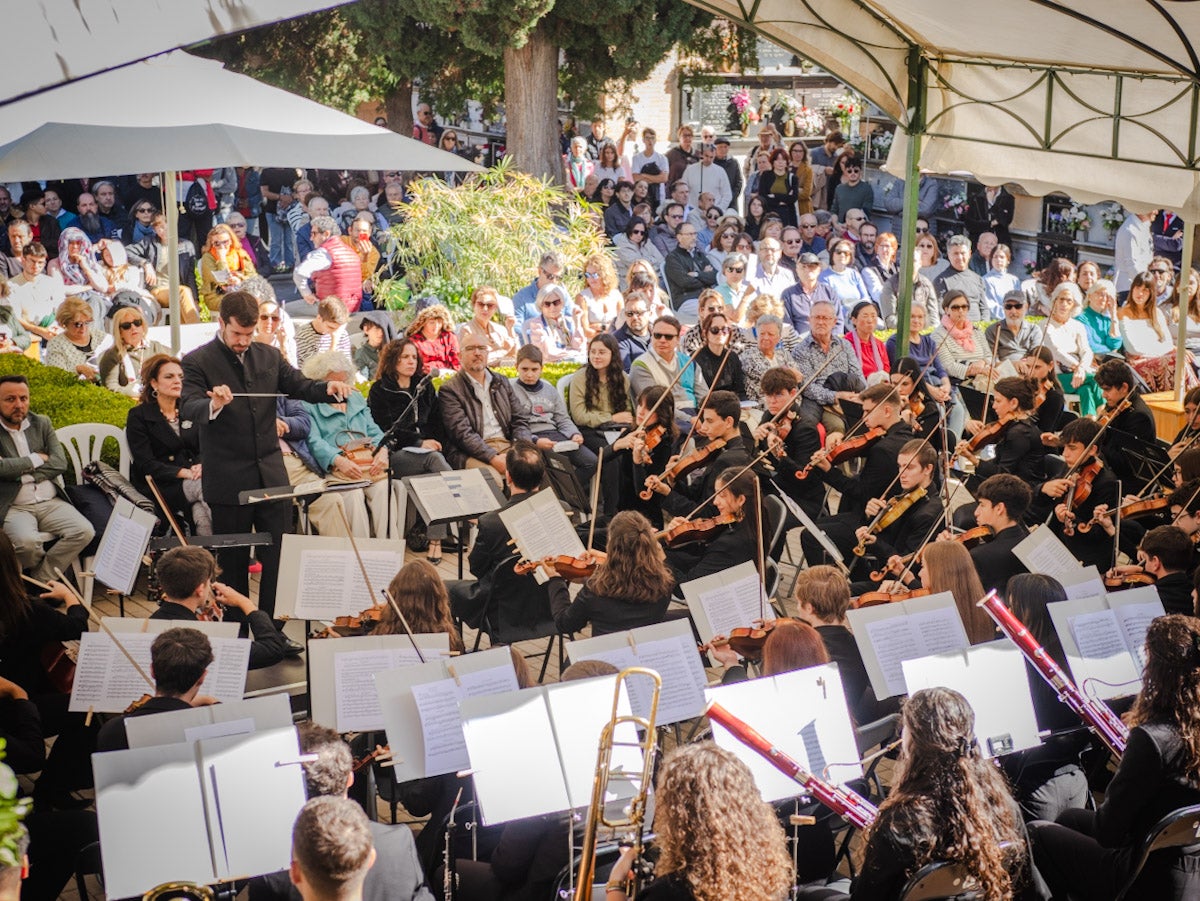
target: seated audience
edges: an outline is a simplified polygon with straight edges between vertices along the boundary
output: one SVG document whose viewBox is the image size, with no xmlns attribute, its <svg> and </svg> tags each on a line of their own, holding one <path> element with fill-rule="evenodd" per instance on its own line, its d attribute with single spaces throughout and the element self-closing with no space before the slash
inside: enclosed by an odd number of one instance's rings
<svg viewBox="0 0 1200 901">
<path fill-rule="evenodd" d="M 422 358 L 425 371 L 434 375 L 443 375 L 458 371 L 461 365 L 459 344 L 453 330 L 453 319 L 448 309 L 443 304 L 433 304 L 421 309 L 406 330 L 406 336 L 417 346 Z"/>
<path fill-rule="evenodd" d="M 256 274 L 255 266 L 228 225 L 217 225 L 209 233 L 200 258 L 200 297 L 210 312 L 215 313 L 219 311 L 222 297 L 228 292 L 240 290 L 241 283 Z"/>
<path fill-rule="evenodd" d="M 572 317 L 565 314 L 569 299 L 566 291 L 560 284 L 551 284 L 540 290 L 534 303 L 538 314 L 525 321 L 525 328 L 530 345 L 537 347 L 547 362 L 582 362 L 584 354 L 585 331 L 583 325 L 584 312 L 582 307 L 575 307 Z"/>
<path fill-rule="evenodd" d="M 46 274 L 47 250 L 39 243 L 35 242 L 26 248 L 22 256 L 22 272 L 9 281 L 11 293 L 7 302 L 14 312 L 17 320 L 22 328 L 46 342 L 60 332 L 55 320 L 56 314 L 66 296 L 65 286 L 59 277 Z"/>
<path fill-rule="evenodd" d="M 384 310 L 374 310 L 363 314 L 358 326 L 364 335 L 364 341 L 354 349 L 353 360 L 356 370 L 356 375 L 359 380 L 368 380 L 373 379 L 378 368 L 381 349 L 396 337 L 395 327 L 390 313 Z"/>
<path fill-rule="evenodd" d="M 146 287 L 162 309 L 167 309 L 170 304 L 170 283 L 168 267 L 167 220 L 164 214 L 156 213 L 152 218 L 153 234 L 126 248 L 130 261 L 143 267 Z M 201 322 L 195 298 L 197 261 L 195 247 L 191 242 L 180 238 L 178 242 L 179 290 L 179 300 L 182 323 L 189 324 Z M 264 255 L 261 260 L 265 267 L 267 261 Z M 243 218 L 242 227 L 246 224 Z"/>
<path fill-rule="evenodd" d="M 558 451 L 570 460 L 582 485 L 589 486 L 597 464 L 596 454 L 584 444 L 583 435 L 571 418 L 564 400 L 556 388 L 541 378 L 543 366 L 541 351 L 531 344 L 519 349 L 517 356 L 517 377 L 510 380 L 516 409 L 524 415 L 536 446 L 543 451 L 550 451 L 560 446 Z M 573 450 L 561 449 L 568 441 L 576 446 Z"/>
<path fill-rule="evenodd" d="M 475 288 L 471 296 L 471 305 L 475 315 L 458 328 L 457 339 L 460 348 L 476 339 L 489 345 L 487 365 L 493 367 L 512 365 L 515 361 L 515 355 L 519 342 L 515 332 L 516 320 L 514 316 L 505 316 L 503 324 L 496 322 L 494 318 L 499 308 L 499 295 L 495 288 L 486 285 Z"/>
<path fill-rule="evenodd" d="M 315 317 L 297 326 L 295 330 L 296 365 L 301 368 L 311 356 L 333 350 L 350 357 L 352 353 L 352 343 L 347 330 L 349 312 L 340 298 L 330 295 L 317 302 Z"/>
<path fill-rule="evenodd" d="M 463 350 L 463 368 L 443 385 L 438 394 L 442 410 L 442 427 L 447 441 L 443 451 L 452 468 L 488 467 L 495 472 L 497 482 L 506 471 L 505 454 L 516 440 L 532 441 L 532 436 L 527 419 L 517 406 L 512 387 L 507 379 L 487 367 L 488 346 L 474 339 Z"/>
<path fill-rule="evenodd" d="M 110 339 L 96 326 L 92 307 L 82 298 L 68 297 L 58 309 L 55 319 L 60 331 L 46 345 L 44 361 L 46 365 L 77 374 L 81 380 L 95 382 L 99 376 L 98 364 L 100 355 Z"/>
<path fill-rule="evenodd" d="M 130 397 L 139 397 L 143 392 L 141 371 L 145 363 L 153 356 L 168 353 L 168 348 L 158 342 L 147 338 L 147 325 L 141 310 L 135 307 L 121 307 L 112 316 L 112 342 L 99 359 L 99 380 L 107 388 Z"/>
</svg>

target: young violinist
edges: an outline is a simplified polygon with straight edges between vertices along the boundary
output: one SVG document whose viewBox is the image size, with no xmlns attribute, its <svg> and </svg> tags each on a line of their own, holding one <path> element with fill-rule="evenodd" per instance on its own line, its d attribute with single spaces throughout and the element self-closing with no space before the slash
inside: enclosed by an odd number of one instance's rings
<svg viewBox="0 0 1200 901">
<path fill-rule="evenodd" d="M 414 634 L 448 633 L 451 651 L 465 652 L 465 646 L 451 614 L 447 589 L 436 568 L 425 560 L 413 560 L 401 567 L 388 585 L 388 592 Z M 383 606 L 379 622 L 370 634 L 376 635 L 405 634 L 404 626 L 390 603 L 380 597 Z"/>
<path fill-rule="evenodd" d="M 703 503 L 714 494 L 717 474 L 728 468 L 745 466 L 751 459 L 740 428 L 741 405 L 737 395 L 729 391 L 715 391 L 710 394 L 696 429 L 696 433 L 709 440 L 706 446 L 674 459 L 661 474 L 650 474 L 645 481 L 645 487 L 662 496 L 662 509 L 677 516 L 687 516 L 698 503 Z M 704 475 L 693 488 L 683 474 L 669 479 L 662 476 L 688 463 L 689 460 L 700 460 L 705 469 Z M 712 502 L 708 501 L 696 515 L 707 516 L 712 513 Z"/>
<path fill-rule="evenodd" d="M 1146 633 L 1142 687 L 1127 718 L 1131 727 L 1128 743 L 1098 810 L 1069 809 L 1052 822 L 1040 821 L 1029 824 L 1037 867 L 1056 897 L 1109 901 L 1128 877 L 1138 849 L 1151 828 L 1169 812 L 1200 803 L 1197 775 L 1200 770 L 1200 620 L 1190 616 L 1168 615 L 1153 620 Z M 1200 870 L 1196 854 L 1185 849 L 1166 849 L 1150 855 L 1126 898 L 1184 901 L 1200 893 Z"/>
<path fill-rule="evenodd" d="M 1056 478 L 1045 481 L 1037 489 L 1031 515 L 1035 521 L 1049 517 L 1049 526 L 1083 566 L 1094 565 L 1104 571 L 1110 566 L 1112 559 L 1112 541 L 1102 529 L 1091 529 L 1086 533 L 1075 528 L 1076 523 L 1084 523 L 1092 519 L 1097 505 L 1111 506 L 1117 502 L 1119 485 L 1115 475 L 1101 460 L 1094 442 L 1101 426 L 1092 420 L 1080 419 L 1070 423 L 1061 431 L 1062 455 L 1067 465 L 1075 474 L 1069 478 Z"/>
<path fill-rule="evenodd" d="M 755 483 L 757 477 L 752 470 L 744 470 L 745 463 L 734 468 L 723 469 L 714 479 L 716 491 L 714 501 L 717 518 L 732 521 L 711 540 L 695 542 L 667 552 L 667 562 L 676 576 L 676 583 L 681 584 L 757 558 L 758 526 L 757 518 L 762 516 L 761 511 L 754 508 L 757 491 Z M 677 517 L 667 524 L 668 530 L 686 523 L 684 517 Z"/>
<path fill-rule="evenodd" d="M 151 673 L 154 680 L 154 695 L 134 709 L 121 716 L 108 720 L 101 729 L 97 738 L 96 751 L 103 752 L 129 748 L 125 722 L 127 718 L 214 704 L 216 699 L 200 695 L 199 691 L 214 657 L 209 639 L 203 632 L 188 628 L 171 628 L 157 635 L 151 645 Z"/>
<path fill-rule="evenodd" d="M 661 496 L 656 493 L 646 502 L 639 495 L 648 474 L 665 472 L 679 437 L 675 414 L 674 397 L 662 386 L 655 385 L 643 390 L 637 400 L 633 427 L 617 438 L 611 446 L 612 455 L 619 472 L 618 497 L 618 509 L 637 509 L 654 523 L 662 521 Z M 607 504 L 608 485 L 602 485 Z"/>
<path fill-rule="evenodd" d="M 799 899 L 851 898 L 855 901 L 880 901 L 898 898 L 908 878 L 925 864 L 945 860 L 963 864 L 979 884 L 978 897 L 992 899 L 1037 897 L 1027 894 L 1032 877 L 1026 836 L 1018 808 L 1000 771 L 982 755 L 974 734 L 975 714 L 963 695 L 947 688 L 919 689 L 905 702 L 902 715 L 902 743 L 893 786 L 868 833 L 862 866 L 849 897 L 824 888 L 800 888 Z"/>
<path fill-rule="evenodd" d="M 252 637 L 249 660 L 250 670 L 272 666 L 291 654 L 285 637 L 275 627 L 270 617 L 246 596 L 215 580 L 219 573 L 216 560 L 206 548 L 195 546 L 181 546 L 168 549 L 157 561 L 156 572 L 164 597 L 157 611 L 151 615 L 150 619 L 194 622 L 207 617 L 208 612 L 227 607 L 237 609 L 244 618 L 241 628 L 244 638 L 247 629 Z"/>
<path fill-rule="evenodd" d="M 794 370 L 781 367 L 774 367 L 764 372 L 760 382 L 766 410 L 763 422 L 755 429 L 756 453 L 771 448 L 770 460 L 778 474 L 775 484 L 811 516 L 818 517 L 824 502 L 825 489 L 818 479 L 797 480 L 794 476 L 807 465 L 813 455 L 821 446 L 819 435 L 814 425 L 799 418 L 799 383 Z"/>
<path fill-rule="evenodd" d="M 1013 548 L 1029 534 L 1023 521 L 1032 501 L 1032 494 L 1028 485 L 1017 476 L 1009 473 L 1000 473 L 989 477 L 980 484 L 975 493 L 977 499 L 974 514 L 976 525 L 992 529 L 992 537 L 970 549 L 970 555 L 985 591 L 995 589 L 1004 597 L 1010 576 L 1028 571 L 1013 552 Z"/>
<path fill-rule="evenodd" d="M 1200 398 L 1200 387 L 1195 387 L 1188 391 L 1184 399 L 1184 405 L 1185 421 L 1184 425 L 1176 435 L 1167 454 L 1173 459 L 1185 450 L 1200 443 Z"/>
<path fill-rule="evenodd" d="M 922 438 L 933 432 L 930 442 L 935 449 L 939 451 L 946 446 L 947 434 L 945 421 L 942 415 L 943 404 L 953 404 L 953 400 L 937 401 L 942 392 L 926 378 L 922 376 L 922 364 L 912 357 L 904 357 L 896 362 L 890 376 L 890 382 L 900 393 L 902 418 L 913 430 L 917 437 Z"/>
<path fill-rule="evenodd" d="M 1048 348 L 1041 346 L 1031 351 L 1025 358 L 1016 364 L 1019 372 L 1032 383 L 1034 398 L 1033 406 L 1036 423 L 1043 435 L 1056 432 L 1065 406 L 1065 397 L 1059 382 L 1054 376 L 1056 368 L 1053 352 Z"/>
<path fill-rule="evenodd" d="M 1140 540 L 1136 554 L 1137 564 L 1118 565 L 1108 571 L 1107 576 L 1113 579 L 1142 574 L 1152 579 L 1166 613 L 1194 615 L 1195 605 L 1192 593 L 1192 574 L 1196 566 L 1196 550 L 1191 537 L 1177 526 L 1167 525 L 1150 529 Z"/>
<path fill-rule="evenodd" d="M 607 525 L 606 559 L 597 565 L 595 571 L 572 601 L 566 581 L 554 578 L 549 582 L 551 610 L 561 632 L 565 634 L 580 632 L 590 623 L 593 637 L 661 622 L 670 603 L 675 581 L 665 561 L 665 553 L 649 521 L 637 511 L 625 510 L 616 514 Z M 546 570 L 552 575 L 557 575 L 550 565 Z"/>
<path fill-rule="evenodd" d="M 1157 525 L 1169 525 L 1179 527 L 1195 547 L 1200 531 L 1200 479 L 1194 479 L 1176 488 L 1165 497 L 1161 512 L 1133 516 L 1122 514 L 1119 541 L 1119 549 L 1131 559 L 1136 559 L 1139 546 L 1147 533 Z M 1103 505 L 1097 507 L 1093 515 L 1096 525 L 1115 541 L 1117 534 L 1114 511 Z M 1131 572 L 1142 572 L 1140 567 L 1127 565 L 1113 566 L 1109 576 L 1114 577 Z M 1136 501 L 1126 497 L 1122 502 L 1121 511 L 1129 509 Z M 1189 563 L 1188 570 L 1195 569 L 1195 563 Z"/>
<path fill-rule="evenodd" d="M 1102 364 L 1096 373 L 1095 378 L 1104 398 L 1106 411 L 1101 421 L 1108 421 L 1108 426 L 1100 440 L 1099 451 L 1127 493 L 1140 491 L 1144 484 L 1129 459 L 1128 450 L 1131 444 L 1144 447 L 1156 445 L 1157 435 L 1153 415 L 1135 387 L 1136 381 L 1131 368 L 1124 361 L 1113 359 Z M 1113 419 L 1110 414 L 1127 398 L 1131 404 Z"/>
<path fill-rule="evenodd" d="M 993 387 L 992 408 L 996 418 L 993 422 L 986 424 L 978 420 L 968 420 L 966 430 L 973 438 L 958 443 L 957 454 L 973 463 L 975 470 L 966 484 L 972 489 L 985 479 L 998 473 L 1013 473 L 1031 484 L 1045 480 L 1045 449 L 1041 439 L 1041 432 L 1034 420 L 1034 391 L 1030 381 L 1016 377 L 1006 377 L 997 381 Z M 989 435 L 998 435 L 994 443 L 995 457 L 989 460 L 980 459 L 979 453 L 984 443 L 990 443 Z"/>
<path fill-rule="evenodd" d="M 901 448 L 897 458 L 899 473 L 898 483 L 887 498 L 879 497 L 868 500 L 865 511 L 869 521 L 855 530 L 856 547 L 865 548 L 865 554 L 854 562 L 872 560 L 882 563 L 893 557 L 910 554 L 918 548 L 943 515 L 942 501 L 934 486 L 934 474 L 937 463 L 937 453 L 930 443 L 920 439 L 912 439 Z M 868 591 L 874 589 L 874 585 L 855 586 Z"/>
</svg>

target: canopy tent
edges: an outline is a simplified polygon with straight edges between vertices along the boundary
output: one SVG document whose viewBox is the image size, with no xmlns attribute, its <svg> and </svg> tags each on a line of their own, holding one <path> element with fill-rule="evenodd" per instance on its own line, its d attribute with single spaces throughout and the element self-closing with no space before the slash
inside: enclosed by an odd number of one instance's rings
<svg viewBox="0 0 1200 901">
<path fill-rule="evenodd" d="M 1197 116 L 1200 109 L 1200 4 L 1152 0 L 729 0 L 689 0 L 808 58 L 863 94 L 899 125 L 885 169 L 906 179 L 904 234 L 914 234 L 918 172 L 969 172 L 988 185 L 1013 182 L 1035 196 L 1059 190 L 1084 203 L 1111 198 L 1136 211 L 1168 207 L 1194 223 L 1200 215 L 1200 180 L 1197 176 Z M 903 284 L 909 284 L 912 261 L 902 254 Z M 1184 259 L 1191 259 L 1191 229 L 1186 229 Z"/>
<path fill-rule="evenodd" d="M 483 171 L 480 167 L 457 156 L 225 69 L 220 63 L 176 51 L 51 90 L 6 106 L 0 121 L 0 181 L 61 178 L 86 174 L 167 171 L 166 198 L 176 198 L 175 175 L 176 170 L 250 165 L 433 171 Z M 166 202 L 172 246 L 170 266 L 177 265 L 175 203 Z M 172 338 L 178 348 L 177 274 L 172 267 Z"/>
<path fill-rule="evenodd" d="M 34 93 L 167 51 L 342 4 L 348 0 L 172 0 L 39 0 L 35 3 L 13 3 L 6 13 L 6 74 L 0 96 L 0 106 Z"/>
</svg>

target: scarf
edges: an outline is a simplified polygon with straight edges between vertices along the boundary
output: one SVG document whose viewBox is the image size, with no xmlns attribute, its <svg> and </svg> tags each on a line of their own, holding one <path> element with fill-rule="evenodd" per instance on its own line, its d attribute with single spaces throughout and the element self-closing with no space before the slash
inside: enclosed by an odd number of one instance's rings
<svg viewBox="0 0 1200 901">
<path fill-rule="evenodd" d="M 157 244 L 157 235 L 153 227 L 144 225 L 139 222 L 134 225 L 132 239 L 132 243 L 140 243 L 141 241 L 149 239 Z"/>
<path fill-rule="evenodd" d="M 949 313 L 942 316 L 941 324 L 965 352 L 972 353 L 977 349 L 974 338 L 974 328 L 970 322 L 960 328 L 953 326 Z"/>
<path fill-rule="evenodd" d="M 59 261 L 60 271 L 64 282 L 69 285 L 86 285 L 91 283 L 83 269 L 95 269 L 95 250 L 92 242 L 82 230 L 76 227 L 70 227 L 63 230 L 59 239 Z M 69 258 L 68 250 L 69 244 L 75 242 L 81 242 L 83 246 L 80 263 L 72 262 Z"/>
<path fill-rule="evenodd" d="M 885 371 L 885 367 L 879 349 L 879 341 L 872 336 L 868 341 L 874 364 L 873 372 Z M 863 360 L 863 346 L 856 330 L 851 330 L 846 335 L 860 360 Z"/>
</svg>

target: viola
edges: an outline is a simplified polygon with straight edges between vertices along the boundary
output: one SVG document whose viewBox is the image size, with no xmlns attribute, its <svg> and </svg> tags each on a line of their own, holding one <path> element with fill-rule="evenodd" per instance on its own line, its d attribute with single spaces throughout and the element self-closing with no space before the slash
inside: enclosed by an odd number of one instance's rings
<svg viewBox="0 0 1200 901">
<path fill-rule="evenodd" d="M 606 561 L 606 555 L 599 551 L 590 551 L 579 557 L 564 554 L 545 558 L 540 561 L 519 561 L 514 567 L 514 572 L 519 575 L 528 575 L 540 566 L 545 565 L 554 569 L 559 576 L 569 581 L 581 581 L 590 578 L 598 565 Z"/>
<path fill-rule="evenodd" d="M 663 474 L 657 477 L 658 481 L 670 485 L 679 478 L 683 478 L 692 472 L 710 464 L 727 445 L 727 439 L 719 438 L 711 441 L 702 448 L 697 448 L 687 454 L 682 455 L 673 463 L 667 467 Z M 643 501 L 648 501 L 654 496 L 654 489 L 650 486 L 652 477 L 648 477 L 646 481 L 647 486 L 639 495 Z"/>
<path fill-rule="evenodd" d="M 914 505 L 926 496 L 927 490 L 923 487 L 919 487 L 904 494 L 893 497 L 886 502 L 884 507 L 867 527 L 871 535 L 877 535 L 895 523 Z M 853 549 L 853 553 L 857 556 L 864 556 L 866 544 L 861 540 Z"/>
<path fill-rule="evenodd" d="M 685 522 L 657 533 L 656 537 L 663 541 L 668 548 L 677 548 L 696 541 L 708 541 L 724 530 L 738 521 L 736 516 L 732 514 L 722 514 L 715 517 L 696 519 Z"/>
<path fill-rule="evenodd" d="M 983 426 L 967 443 L 967 448 L 972 454 L 976 454 L 984 447 L 998 443 L 1003 439 L 1008 429 L 1019 418 L 1014 414 L 1009 414 Z"/>
<path fill-rule="evenodd" d="M 870 429 L 865 434 L 841 441 L 827 452 L 825 458 L 831 466 L 840 464 L 850 459 L 866 454 L 887 432 L 885 428 L 876 426 Z M 804 480 L 815 464 L 811 462 L 796 473 L 796 479 Z"/>
<path fill-rule="evenodd" d="M 1157 496 L 1141 500 L 1133 501 L 1120 507 L 1115 515 L 1122 519 L 1134 519 L 1167 511 L 1169 504 L 1169 493 L 1164 493 Z M 1091 520 L 1075 525 L 1078 531 L 1085 534 L 1098 522 L 1098 518 L 1094 516 Z"/>
<path fill-rule="evenodd" d="M 766 640 L 775 628 L 784 618 L 766 621 L 760 625 L 749 627 L 740 627 L 732 629 L 728 641 L 729 646 L 744 660 L 757 661 L 761 659 L 763 646 Z"/>
<path fill-rule="evenodd" d="M 851 606 L 857 609 L 907 600 L 913 598 L 927 596 L 931 593 L 929 589 L 921 588 L 892 593 L 881 591 L 865 592 L 852 602 Z"/>
</svg>

